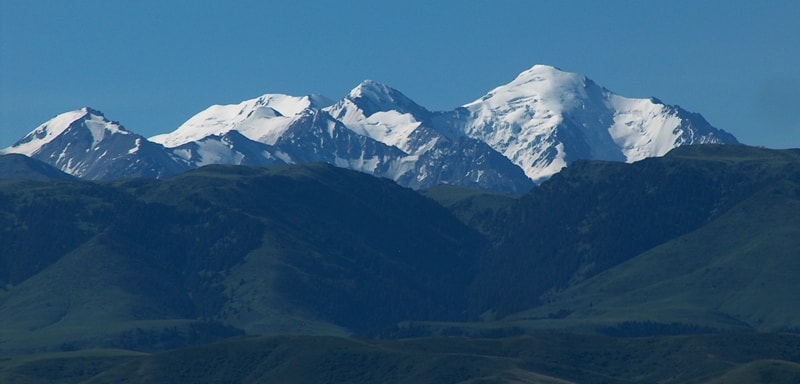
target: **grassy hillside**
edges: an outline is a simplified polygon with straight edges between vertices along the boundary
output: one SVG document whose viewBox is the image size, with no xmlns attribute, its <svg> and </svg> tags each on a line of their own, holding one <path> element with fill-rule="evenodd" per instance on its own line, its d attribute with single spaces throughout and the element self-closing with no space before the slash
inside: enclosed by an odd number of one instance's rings
<svg viewBox="0 0 800 384">
<path fill-rule="evenodd" d="M 790 384 L 797 383 L 800 378 L 800 363 L 778 360 L 758 360 L 753 362 L 736 367 L 725 374 L 709 381 L 708 384 Z"/>
<path fill-rule="evenodd" d="M 592 162 L 577 162 L 520 199 L 500 221 L 489 224 L 496 232 L 499 239 L 478 268 L 482 271 L 473 284 L 470 295 L 473 299 L 471 310 L 472 315 L 492 311 L 502 316 L 543 304 L 550 294 L 567 288 L 635 257 L 650 249 L 701 228 L 718 219 L 735 206 L 770 187 L 800 181 L 800 153 L 792 150 L 779 151 L 739 146 L 697 146 L 676 149 L 663 158 L 651 158 L 632 164 Z M 782 216 L 782 222 L 763 222 L 763 226 L 796 224 L 790 217 Z M 763 214 L 749 218 L 755 223 L 772 218 Z M 684 256 L 701 258 L 718 255 L 706 252 Z M 776 243 L 775 247 L 785 247 L 787 253 L 797 249 L 788 244 Z M 757 204 L 773 204 L 763 199 Z"/>
<path fill-rule="evenodd" d="M 501 221 L 501 217 L 507 216 L 517 200 L 518 196 L 494 192 L 447 185 L 442 184 L 420 193 L 436 201 L 449 210 L 464 223 L 490 238 L 497 235 L 495 224 Z"/>
<path fill-rule="evenodd" d="M 323 164 L 267 169 L 216 166 L 197 170 L 165 181 L 133 180 L 104 184 L 84 182 L 45 183 L 10 182 L 0 185 L 0 215 L 5 229 L 0 235 L 5 246 L 0 253 L 4 289 L 0 294 L 0 348 L 6 353 L 44 349 L 67 349 L 106 346 L 151 350 L 207 341 L 240 333 L 282 333 L 349 334 L 409 319 L 459 319 L 466 304 L 464 289 L 472 277 L 474 253 L 483 240 L 438 204 L 392 182 Z"/>
<path fill-rule="evenodd" d="M 547 381 L 551 376 L 579 382 L 602 382 L 601 377 L 635 377 L 642 383 L 661 369 L 688 362 L 647 360 L 648 371 L 605 371 L 612 361 L 592 360 L 606 348 L 619 348 L 621 362 L 647 352 L 630 336 L 700 334 L 724 331 L 796 331 L 800 325 L 800 306 L 792 289 L 799 271 L 800 152 L 732 146 L 706 146 L 674 150 L 667 157 L 630 164 L 580 161 L 521 198 L 443 186 L 420 194 L 390 181 L 325 165 L 284 166 L 271 168 L 209 166 L 165 180 L 126 180 L 111 182 L 1 180 L 0 186 L 0 356 L 105 348 L 153 352 L 206 343 L 242 334 L 279 335 L 298 334 L 397 338 L 435 334 L 499 337 L 542 331 L 572 331 L 619 336 L 621 340 L 534 336 L 543 343 L 565 343 L 566 349 L 549 351 L 560 358 L 544 365 L 525 366 L 518 357 L 495 352 L 467 364 L 496 373 L 461 378 L 454 382 Z M 334 340 L 365 355 L 388 350 L 419 365 L 429 360 L 446 367 L 456 349 L 439 356 L 405 350 L 409 342 Z M 741 357 L 734 366 L 715 360 L 709 362 L 719 376 L 741 364 L 767 359 L 793 361 L 783 353 Z M 160 362 L 137 358 L 135 372 L 145 372 Z M 325 366 L 316 354 L 297 367 Z M 586 343 L 598 347 L 574 356 L 575 345 Z M 573 363 L 588 367 L 577 375 L 563 368 Z M 376 370 L 399 364 L 384 356 Z M 297 373 L 286 365 L 286 376 Z M 720 335 L 733 338 L 759 335 Z M 766 339 L 781 344 L 784 338 Z"/>
<path fill-rule="evenodd" d="M 237 172 L 257 172 L 233 167 L 211 167 L 180 176 L 149 190 L 136 190 L 146 199 L 159 199 L 176 194 L 188 196 L 195 206 L 218 205 L 232 211 L 258 217 L 267 228 L 262 247 L 248 255 L 242 266 L 233 268 L 226 280 L 226 289 L 242 292 L 249 281 L 258 284 L 264 275 L 252 275 L 251 265 L 266 265 L 269 269 L 273 291 L 280 296 L 275 305 L 313 312 L 331 322 L 357 330 L 415 317 L 458 318 L 466 300 L 463 289 L 471 278 L 474 250 L 481 245 L 481 239 L 440 206 L 388 180 L 374 178 L 357 172 L 344 171 L 325 164 L 270 168 L 248 177 L 239 177 L 234 184 L 228 180 Z M 242 297 L 238 311 L 256 310 L 258 292 L 251 292 L 248 298 Z"/>
<path fill-rule="evenodd" d="M 617 323 L 634 321 L 643 322 L 696 324 L 708 328 L 771 331 L 793 328 L 800 322 L 800 299 L 796 294 L 795 276 L 800 274 L 800 225 L 800 183 L 784 180 L 768 186 L 698 230 L 665 243 L 564 291 L 548 297 L 548 303 L 542 307 L 513 316 L 514 319 L 544 319 L 548 313 L 561 312 L 566 314 L 561 320 L 564 326 L 580 323 L 592 323 L 613 326 Z"/>
<path fill-rule="evenodd" d="M 224 383 L 252 383 L 275 382 L 300 383 L 588 383 L 692 383 L 751 382 L 790 383 L 800 378 L 796 362 L 800 357 L 800 337 L 790 335 L 728 335 L 623 339 L 593 336 L 550 334 L 501 339 L 430 338 L 388 341 L 363 340 L 329 337 L 291 336 L 234 339 L 220 343 L 147 355 L 136 355 L 120 351 L 67 353 L 14 358 L 0 361 L 0 383 Z"/>
<path fill-rule="evenodd" d="M 6 154 L 0 156 L 0 179 L 19 180 L 74 180 L 74 177 L 59 170 L 41 161 L 19 154 Z"/>
</svg>

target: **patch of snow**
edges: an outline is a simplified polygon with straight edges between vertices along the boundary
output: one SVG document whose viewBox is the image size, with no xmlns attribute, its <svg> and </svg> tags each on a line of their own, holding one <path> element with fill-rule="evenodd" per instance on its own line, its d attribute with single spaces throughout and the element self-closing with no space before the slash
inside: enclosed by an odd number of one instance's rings
<svg viewBox="0 0 800 384">
<path fill-rule="evenodd" d="M 293 164 L 294 162 L 291 157 L 291 156 L 286 153 L 282 151 L 275 151 L 275 156 L 282 161 L 287 164 Z"/>
<path fill-rule="evenodd" d="M 129 154 L 133 154 L 137 153 L 140 150 L 142 142 L 140 137 L 135 140 L 134 146 L 128 152 Z"/>
<path fill-rule="evenodd" d="M 92 148 L 96 147 L 103 140 L 113 134 L 129 134 L 131 133 L 123 129 L 117 124 L 109 121 L 102 116 L 89 113 L 84 120 L 84 124 L 91 134 L 93 139 Z"/>
</svg>

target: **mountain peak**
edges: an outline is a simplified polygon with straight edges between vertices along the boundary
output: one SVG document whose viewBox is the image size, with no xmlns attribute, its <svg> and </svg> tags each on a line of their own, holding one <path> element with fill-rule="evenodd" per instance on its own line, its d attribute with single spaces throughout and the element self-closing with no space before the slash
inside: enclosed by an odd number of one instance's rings
<svg viewBox="0 0 800 384">
<path fill-rule="evenodd" d="M 80 111 L 81 111 L 88 114 L 105 117 L 103 113 L 103 112 L 100 111 L 91 107 L 86 106 L 80 109 Z"/>
<path fill-rule="evenodd" d="M 36 128 L 9 148 L 3 149 L 0 153 L 17 153 L 31 156 L 40 151 L 43 147 L 72 129 L 86 129 L 92 137 L 93 146 L 109 135 L 118 133 L 125 134 L 131 133 L 119 124 L 108 120 L 101 112 L 90 107 L 84 107 L 80 109 L 60 114 Z"/>
<path fill-rule="evenodd" d="M 380 101 L 389 103 L 394 101 L 393 99 L 399 92 L 388 86 L 379 82 L 372 80 L 364 80 L 348 94 L 348 98 L 355 99 L 367 98 L 376 101 Z"/>
<path fill-rule="evenodd" d="M 487 104 L 495 108 L 505 108 L 512 105 L 547 103 L 547 108 L 558 112 L 562 109 L 571 107 L 577 97 L 584 99 L 587 85 L 594 84 L 591 80 L 580 74 L 563 71 L 555 67 L 546 65 L 536 65 L 522 72 L 513 81 L 495 88 L 481 98 L 464 106 L 470 109 L 475 106 Z"/>
<path fill-rule="evenodd" d="M 661 156 L 675 146 L 700 143 L 735 142 L 734 138 L 714 128 L 703 119 L 650 99 L 632 99 L 619 96 L 598 85 L 584 75 L 564 71 L 549 65 L 535 65 L 517 76 L 513 81 L 495 88 L 480 99 L 464 106 L 470 117 L 464 129 L 468 136 L 482 140 L 522 167 L 531 179 L 541 181 L 559 171 L 569 163 L 578 159 L 590 159 L 631 162 L 654 156 Z"/>
<path fill-rule="evenodd" d="M 576 73 L 567 72 L 555 67 L 546 65 L 536 65 L 531 68 L 522 72 L 510 83 L 506 86 L 515 87 L 525 87 L 539 89 L 543 91 L 548 90 L 559 92 L 567 91 L 576 87 L 581 88 L 585 85 L 588 79 L 584 76 Z"/>
<path fill-rule="evenodd" d="M 365 116 L 369 116 L 377 112 L 384 112 L 393 110 L 402 113 L 409 113 L 418 117 L 427 113 L 427 110 L 419 105 L 399 91 L 386 85 L 373 80 L 364 80 L 355 88 L 350 92 L 346 98 L 355 104 L 364 112 Z"/>
<path fill-rule="evenodd" d="M 83 120 L 92 115 L 92 108 L 85 107 L 80 109 L 62 113 L 37 127 L 10 147 L 4 149 L 0 152 L 5 153 L 17 153 L 31 156 L 44 145 L 50 142 L 59 136 L 76 122 L 80 120 Z"/>
<path fill-rule="evenodd" d="M 541 64 L 535 64 L 530 68 L 522 72 L 522 74 L 527 73 L 569 73 L 556 66 Z"/>
<path fill-rule="evenodd" d="M 256 98 L 243 101 L 237 104 L 213 105 L 193 116 L 172 132 L 153 136 L 149 140 L 163 145 L 169 148 L 177 147 L 190 142 L 200 140 L 208 136 L 221 136 L 234 129 L 249 139 L 266 144 L 273 144 L 293 120 L 308 110 L 319 110 L 332 104 L 331 100 L 323 96 L 315 94 L 300 97 L 281 94 L 265 94 Z"/>
</svg>

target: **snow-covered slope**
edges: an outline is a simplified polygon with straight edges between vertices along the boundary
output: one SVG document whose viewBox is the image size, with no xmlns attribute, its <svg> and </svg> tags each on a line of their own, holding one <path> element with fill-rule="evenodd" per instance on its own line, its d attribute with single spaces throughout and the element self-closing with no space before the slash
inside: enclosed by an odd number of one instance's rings
<svg viewBox="0 0 800 384">
<path fill-rule="evenodd" d="M 61 114 L 41 125 L 10 147 L 0 151 L 0 153 L 19 153 L 40 160 L 74 176 L 89 179 L 113 179 L 129 177 L 166 177 L 189 169 L 177 161 L 161 146 L 148 141 L 143 137 L 128 131 L 118 123 L 107 120 L 101 112 L 88 108 L 82 109 Z"/>
<path fill-rule="evenodd" d="M 677 107 L 666 105 L 655 99 L 631 99 L 616 95 L 582 75 L 565 72 L 550 66 L 537 65 L 517 76 L 512 82 L 496 88 L 481 98 L 453 113 L 467 135 L 484 141 L 520 166 L 531 179 L 539 181 L 548 178 L 572 161 L 579 159 L 592 159 L 631 162 L 654 156 L 661 156 L 676 146 L 707 143 L 738 143 L 732 135 L 712 127 L 699 115 L 689 113 Z"/>
<path fill-rule="evenodd" d="M 280 164 L 285 164 L 285 161 L 279 158 L 276 150 L 273 146 L 248 139 L 236 130 L 232 130 L 220 135 L 211 135 L 198 140 L 186 143 L 170 149 L 171 153 L 192 168 L 215 164 L 226 164 L 260 166 L 266 166 Z"/>
<path fill-rule="evenodd" d="M 71 127 L 74 122 L 85 119 L 90 112 L 87 107 L 82 109 L 63 113 L 44 123 L 25 136 L 10 147 L 3 150 L 3 153 L 16 153 L 25 155 L 31 157 L 58 137 Z M 95 123 L 101 119 L 94 118 Z M 89 116 L 88 120 L 92 120 L 93 116 Z M 106 125 L 100 120 L 101 124 Z M 111 129 L 117 130 L 115 127 Z"/>
<path fill-rule="evenodd" d="M 244 101 L 238 104 L 224 105 L 214 105 L 195 115 L 171 133 L 154 136 L 150 140 L 170 148 L 200 140 L 212 135 L 221 136 L 235 129 L 249 139 L 266 144 L 273 144 L 300 113 L 307 109 L 318 109 L 331 104 L 330 100 L 318 95 L 298 97 L 279 94 L 267 94 L 258 98 Z"/>
</svg>

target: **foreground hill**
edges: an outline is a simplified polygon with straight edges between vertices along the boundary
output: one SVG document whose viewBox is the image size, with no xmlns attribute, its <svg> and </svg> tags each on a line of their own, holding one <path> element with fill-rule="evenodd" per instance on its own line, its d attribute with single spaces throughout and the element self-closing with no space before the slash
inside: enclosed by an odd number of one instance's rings
<svg viewBox="0 0 800 384">
<path fill-rule="evenodd" d="M 740 146 L 708 145 L 675 149 L 666 156 L 628 164 L 609 162 L 579 162 L 522 197 L 440 186 L 421 194 L 388 180 L 321 164 L 259 168 L 213 165 L 164 180 L 137 179 L 111 182 L 0 180 L 0 330 L 0 354 L 102 347 L 149 351 L 173 348 L 243 334 L 313 334 L 393 337 L 430 334 L 496 336 L 550 330 L 632 336 L 741 331 L 794 331 L 800 324 L 793 288 L 797 273 L 800 155 L 797 150 L 771 150 Z"/>
<path fill-rule="evenodd" d="M 615 279 L 611 268 L 630 261 L 626 275 L 644 284 L 656 284 L 644 280 L 658 274 L 665 279 L 686 273 L 713 270 L 718 279 L 737 281 L 733 273 L 759 274 L 767 259 L 776 266 L 773 271 L 798 271 L 793 256 L 797 254 L 796 238 L 798 207 L 797 183 L 800 178 L 800 150 L 779 151 L 739 146 L 709 146 L 678 147 L 663 158 L 645 160 L 630 165 L 595 162 L 577 163 L 521 198 L 507 213 L 493 218 L 499 240 L 486 256 L 471 294 L 475 315 L 487 311 L 503 316 L 554 301 L 553 295 L 606 271 L 608 279 Z M 694 284 L 688 285 L 677 282 L 658 296 L 682 295 L 693 296 L 699 293 L 712 276 L 699 275 L 683 276 Z M 741 317 L 715 300 L 716 310 L 759 329 L 752 316 Z M 778 314 L 788 302 L 769 301 L 758 304 L 770 306 Z M 633 263 L 648 250 L 653 263 Z M 791 284 L 787 275 L 778 274 L 773 284 Z M 613 295 L 594 285 L 593 295 Z M 631 294 L 633 285 L 613 292 Z M 719 270 L 724 265 L 737 268 Z"/>
<path fill-rule="evenodd" d="M 775 181 L 701 228 L 660 245 L 596 276 L 549 297 L 547 304 L 537 310 L 513 316 L 518 319 L 545 318 L 548 313 L 560 312 L 567 315 L 561 321 L 574 325 L 590 323 L 619 328 L 618 321 L 692 324 L 707 329 L 729 329 L 771 331 L 788 330 L 800 324 L 800 299 L 796 294 L 796 283 L 793 277 L 800 269 L 800 226 L 797 218 L 800 213 L 800 179 Z M 620 333 L 645 331 L 628 325 L 627 329 L 610 329 Z"/>
<path fill-rule="evenodd" d="M 500 339 L 428 338 L 388 341 L 302 336 L 265 337 L 236 339 L 215 344 L 148 355 L 119 351 L 89 351 L 14 358 L 0 361 L 0 383 L 187 383 L 374 383 L 559 383 L 740 383 L 789 384 L 799 380 L 800 337 L 791 335 L 726 335 L 624 339 L 604 337 L 552 334 Z"/>
<path fill-rule="evenodd" d="M 50 180 L 55 179 L 68 180 L 74 177 L 57 169 L 45 163 L 20 154 L 9 154 L 7 155 L 0 155 L 0 179 L 15 179 L 38 180 Z"/>
<path fill-rule="evenodd" d="M 187 342 L 177 333 L 193 332 L 196 342 L 241 333 L 309 333 L 346 334 L 409 319 L 459 319 L 466 303 L 464 288 L 471 278 L 474 253 L 482 239 L 437 204 L 390 181 L 325 165 L 309 165 L 263 169 L 227 166 L 206 167 L 166 181 L 132 180 L 109 185 L 84 182 L 36 182 L 10 181 L 0 184 L 2 231 L 0 311 L 1 347 L 4 351 L 112 346 L 141 349 L 164 348 Z"/>
</svg>

